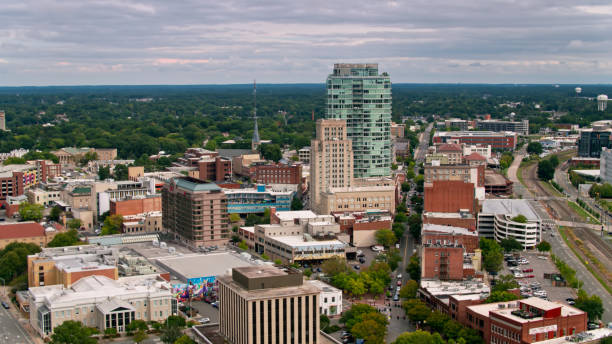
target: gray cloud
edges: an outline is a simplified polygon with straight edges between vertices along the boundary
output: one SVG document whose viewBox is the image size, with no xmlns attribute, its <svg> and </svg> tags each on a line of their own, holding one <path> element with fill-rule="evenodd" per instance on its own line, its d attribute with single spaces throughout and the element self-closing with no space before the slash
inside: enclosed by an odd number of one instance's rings
<svg viewBox="0 0 612 344">
<path fill-rule="evenodd" d="M 261 82 L 323 82 L 334 62 L 379 62 L 382 70 L 389 72 L 394 82 L 494 82 L 609 83 L 612 77 L 612 6 L 606 1 L 497 0 L 447 1 L 434 0 L 392 1 L 308 1 L 300 2 L 261 0 L 192 1 L 132 0 L 27 0 L 19 2 L 0 0 L 0 85 L 210 83 L 244 83 L 256 78 Z"/>
</svg>

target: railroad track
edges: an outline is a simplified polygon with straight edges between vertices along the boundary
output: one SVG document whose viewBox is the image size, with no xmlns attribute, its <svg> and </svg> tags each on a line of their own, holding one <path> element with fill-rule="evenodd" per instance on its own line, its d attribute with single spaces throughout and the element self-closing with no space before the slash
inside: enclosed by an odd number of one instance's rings
<svg viewBox="0 0 612 344">
<path fill-rule="evenodd" d="M 555 195 L 551 195 L 549 191 L 541 185 L 537 177 L 537 165 L 534 164 L 525 169 L 523 179 L 525 181 L 527 188 L 531 190 L 535 197 L 555 197 Z M 543 202 L 544 206 L 552 210 L 554 217 L 563 220 L 573 220 L 573 218 L 578 217 L 572 211 L 567 209 L 566 201 L 554 200 L 551 199 Z"/>
<path fill-rule="evenodd" d="M 587 241 L 593 244 L 597 250 L 598 250 L 602 253 L 604 257 L 612 257 L 612 248 L 604 242 L 601 239 L 593 230 L 580 227 L 575 227 L 577 228 L 573 228 L 574 232 L 578 238 L 582 240 Z"/>
</svg>

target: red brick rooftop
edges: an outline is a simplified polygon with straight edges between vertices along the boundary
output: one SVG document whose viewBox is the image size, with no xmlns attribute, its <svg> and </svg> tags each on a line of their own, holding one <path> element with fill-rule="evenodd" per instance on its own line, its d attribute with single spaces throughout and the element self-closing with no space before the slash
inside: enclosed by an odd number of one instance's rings
<svg viewBox="0 0 612 344">
<path fill-rule="evenodd" d="M 15 239 L 29 237 L 35 237 L 44 236 L 45 231 L 43 227 L 38 223 L 34 222 L 19 222 L 21 223 L 0 224 L 0 239 Z"/>
</svg>

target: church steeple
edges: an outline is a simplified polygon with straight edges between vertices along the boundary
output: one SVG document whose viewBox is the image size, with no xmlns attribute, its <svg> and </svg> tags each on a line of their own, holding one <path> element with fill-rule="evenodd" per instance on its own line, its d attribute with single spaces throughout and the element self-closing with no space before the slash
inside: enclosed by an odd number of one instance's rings
<svg viewBox="0 0 612 344">
<path fill-rule="evenodd" d="M 256 91 L 256 81 L 254 80 L 253 90 L 254 102 L 253 119 L 254 117 L 254 130 L 252 140 L 251 148 L 253 151 L 257 151 L 260 144 L 260 139 L 258 129 L 257 116 L 257 112 Z"/>
</svg>

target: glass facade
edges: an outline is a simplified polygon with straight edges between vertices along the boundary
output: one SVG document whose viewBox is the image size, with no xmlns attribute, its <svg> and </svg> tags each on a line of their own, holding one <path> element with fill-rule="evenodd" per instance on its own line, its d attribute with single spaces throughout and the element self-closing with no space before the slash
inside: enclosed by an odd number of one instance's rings
<svg viewBox="0 0 612 344">
<path fill-rule="evenodd" d="M 343 119 L 347 121 L 347 137 L 352 140 L 354 160 L 354 178 L 360 178 L 386 176 L 390 175 L 390 168 L 392 160 L 391 139 L 390 133 L 392 104 L 390 77 L 385 73 L 378 75 L 378 64 L 336 64 L 334 68 L 334 72 L 328 76 L 326 84 L 327 92 L 327 101 L 326 118 Z"/>
</svg>

